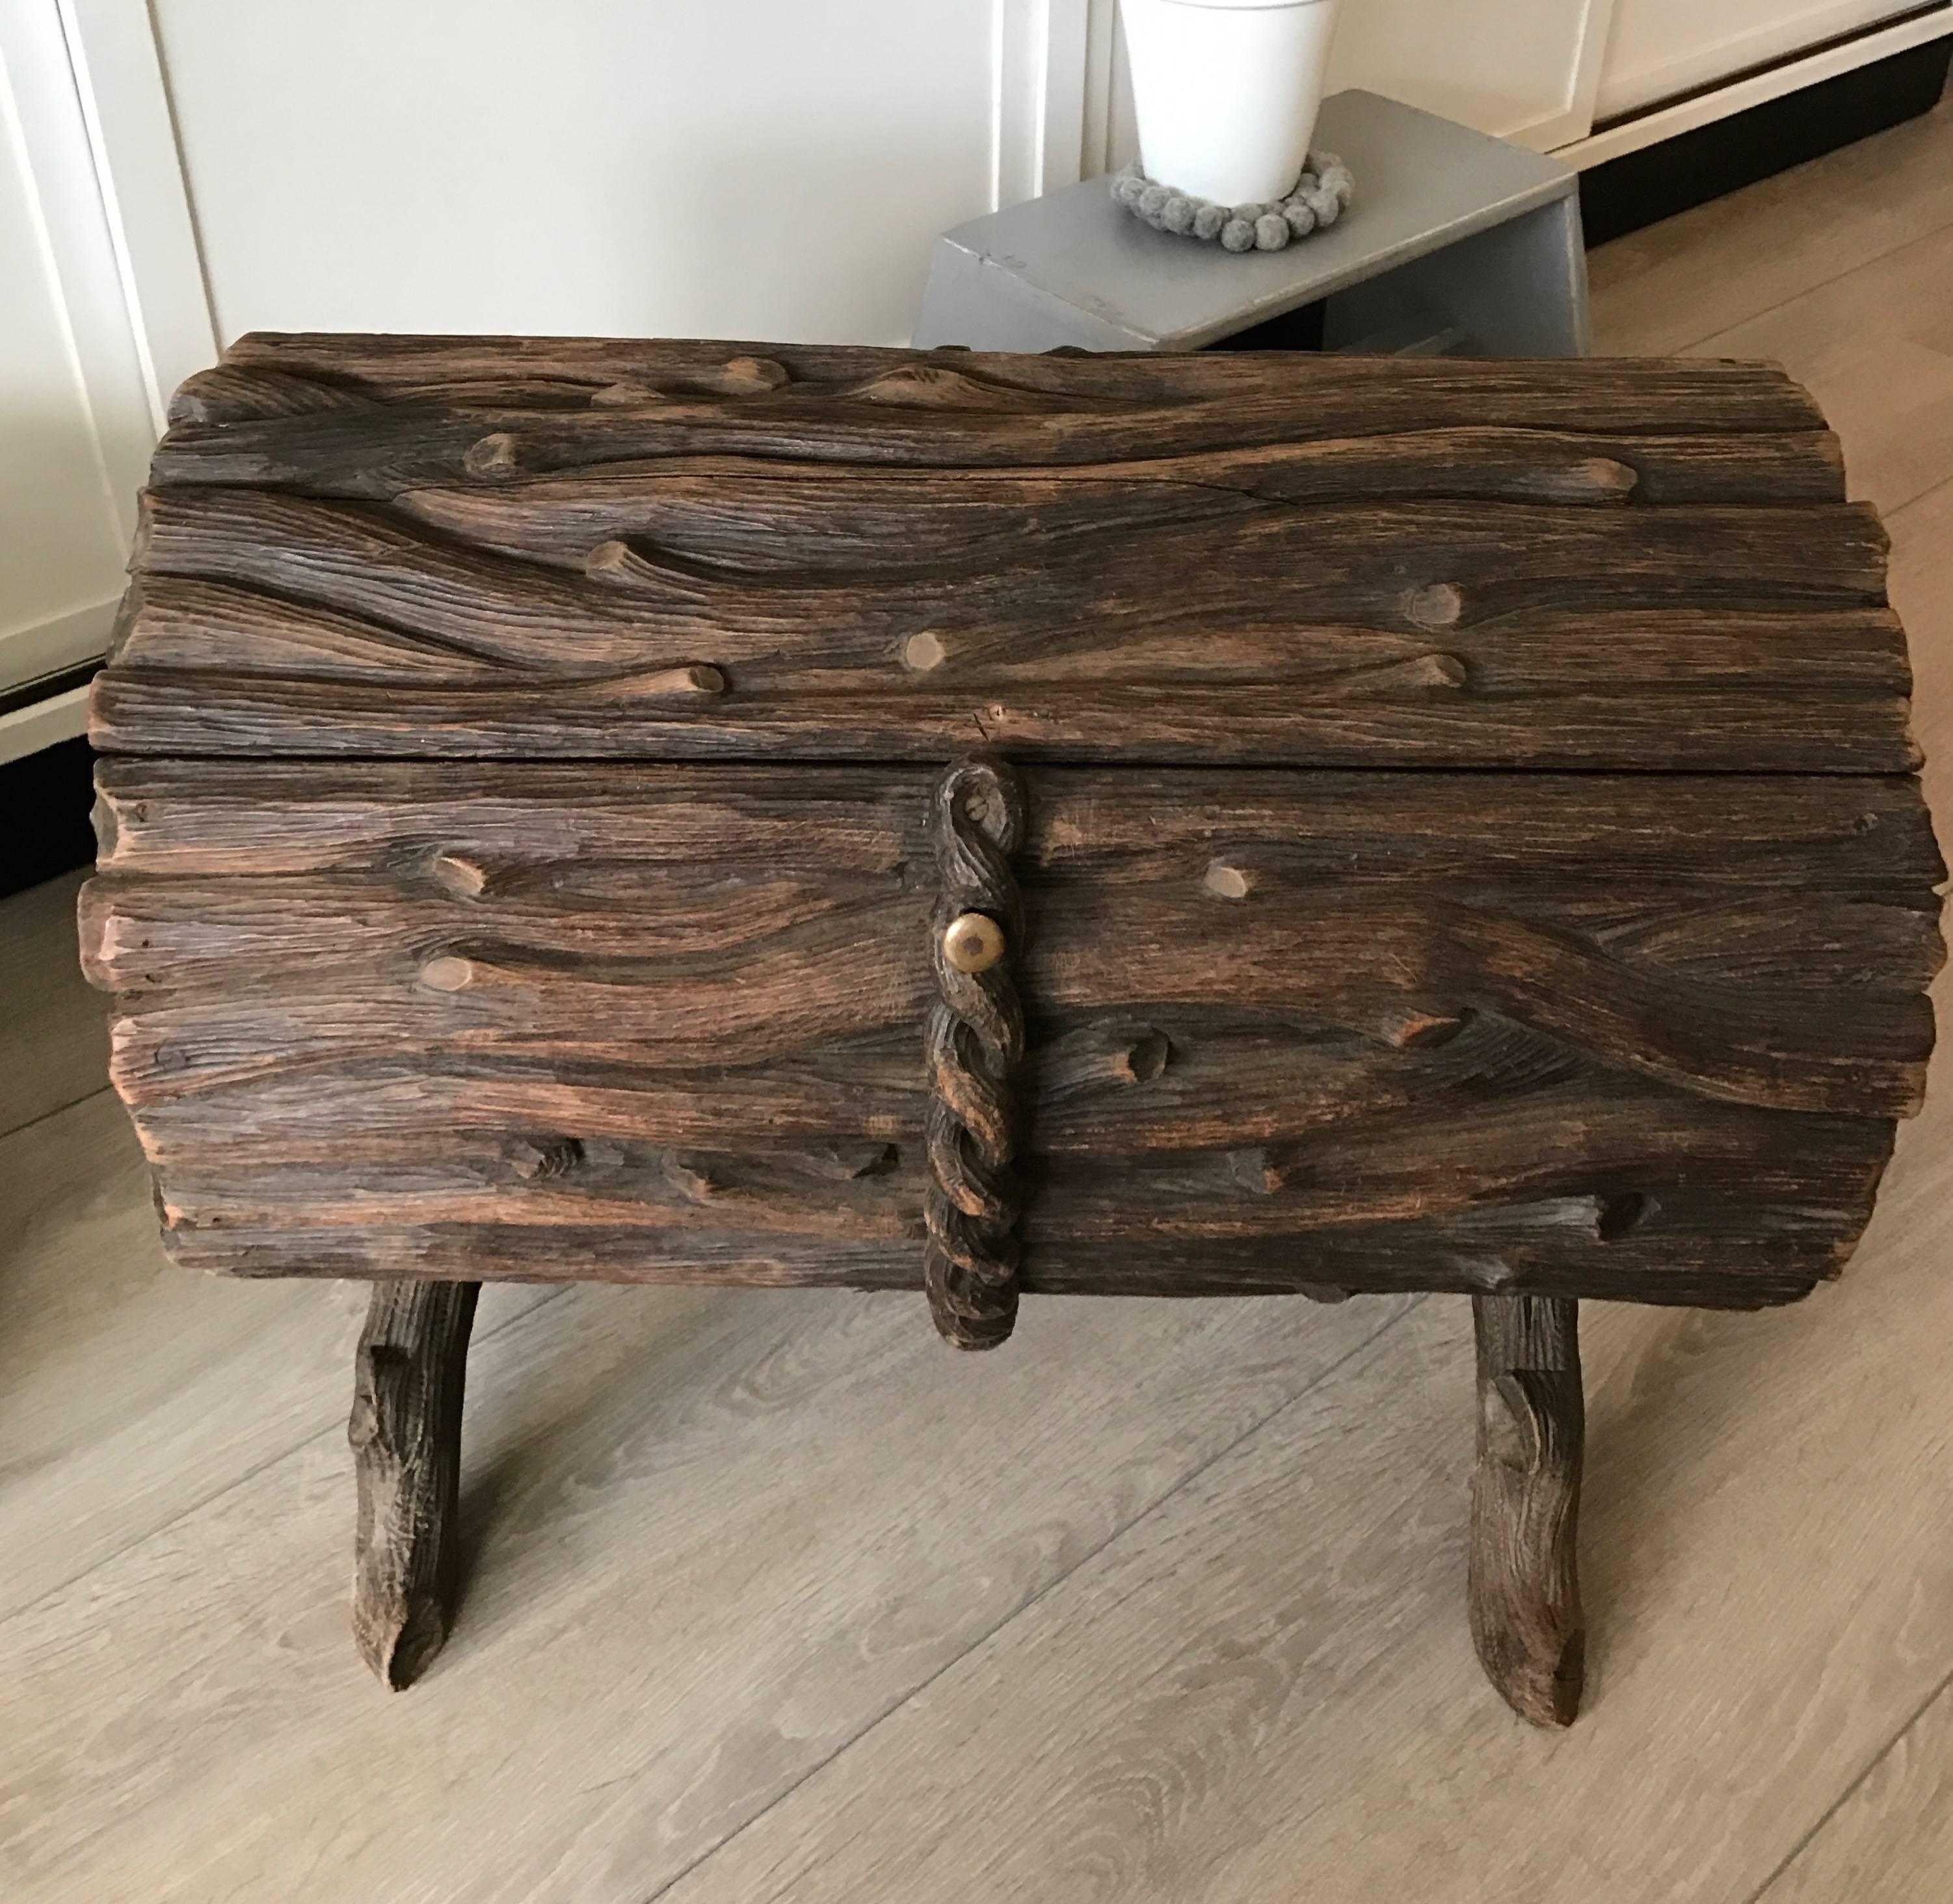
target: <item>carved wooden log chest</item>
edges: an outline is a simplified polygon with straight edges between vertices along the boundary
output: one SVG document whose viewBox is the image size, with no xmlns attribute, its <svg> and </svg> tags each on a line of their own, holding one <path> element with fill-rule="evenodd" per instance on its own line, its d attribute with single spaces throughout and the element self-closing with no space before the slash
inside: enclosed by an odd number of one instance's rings
<svg viewBox="0 0 1953 1904">
<path fill-rule="evenodd" d="M 983 1347 L 1009 1333 L 1020 1290 L 1152 1295 L 1456 1291 L 1478 1305 L 1481 1409 L 1471 1581 L 1474 1636 L 1500 1689 L 1530 1718 L 1570 1718 L 1579 1689 L 1578 1298 L 1747 1307 L 1801 1298 L 1848 1256 L 1929 1054 L 1941 866 L 1914 774 L 1904 636 L 1885 601 L 1884 539 L 1807 396 L 1767 366 L 1699 361 L 1526 364 L 1250 355 L 1034 358 L 701 343 L 261 336 L 185 387 L 157 457 L 118 650 L 94 691 L 102 856 L 81 907 L 89 975 L 117 996 L 113 1073 L 155 1168 L 165 1241 L 180 1262 L 238 1273 L 378 1278 L 358 1373 L 359 1636 L 383 1675 L 404 1683 L 444 1633 L 464 1353 L 476 1286 L 489 1277 L 926 1289 L 949 1340 Z"/>
</svg>

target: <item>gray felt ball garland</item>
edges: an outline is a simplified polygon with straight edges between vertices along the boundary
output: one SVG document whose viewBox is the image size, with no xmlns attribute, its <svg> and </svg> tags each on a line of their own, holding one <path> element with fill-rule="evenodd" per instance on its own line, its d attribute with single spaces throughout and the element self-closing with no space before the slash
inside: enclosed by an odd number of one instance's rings
<svg viewBox="0 0 1953 1904">
<path fill-rule="evenodd" d="M 1111 190 L 1117 202 L 1158 230 L 1219 243 L 1225 251 L 1278 251 L 1293 240 L 1333 225 L 1353 200 L 1354 180 L 1350 169 L 1333 153 L 1311 153 L 1294 189 L 1281 200 L 1227 206 L 1177 190 L 1147 177 L 1135 160 L 1114 176 Z"/>
</svg>

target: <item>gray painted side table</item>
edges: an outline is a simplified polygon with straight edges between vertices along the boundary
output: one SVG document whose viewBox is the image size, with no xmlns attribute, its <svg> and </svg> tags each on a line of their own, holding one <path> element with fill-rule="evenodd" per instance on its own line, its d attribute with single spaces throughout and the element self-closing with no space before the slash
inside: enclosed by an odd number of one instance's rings
<svg viewBox="0 0 1953 1904">
<path fill-rule="evenodd" d="M 1068 345 L 1096 350 L 1180 352 L 1197 349 L 1325 299 L 1324 347 L 1400 353 L 1545 357 L 1579 356 L 1589 346 L 1585 268 L 1575 173 L 1559 162 L 1368 92 L 1350 89 L 1324 101 L 1315 143 L 1347 161 L 1356 176 L 1356 204 L 1336 226 L 1275 252 L 1224 255 L 1215 247 L 1155 231 L 1113 203 L 1107 179 L 1095 178 L 960 226 L 937 240 L 914 342 L 920 347 L 961 343 L 977 349 L 1039 352 Z"/>
</svg>

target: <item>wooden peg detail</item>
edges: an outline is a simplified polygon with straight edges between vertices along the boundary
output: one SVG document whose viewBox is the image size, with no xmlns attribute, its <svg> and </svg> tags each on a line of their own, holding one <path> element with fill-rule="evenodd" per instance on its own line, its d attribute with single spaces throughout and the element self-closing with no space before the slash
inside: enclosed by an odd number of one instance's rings
<svg viewBox="0 0 1953 1904">
<path fill-rule="evenodd" d="M 1253 1195 L 1273 1195 L 1285 1188 L 1288 1176 L 1278 1157 L 1266 1146 L 1255 1145 L 1225 1154 L 1221 1161 L 1224 1171 L 1235 1185 Z"/>
<path fill-rule="evenodd" d="M 598 409 L 636 409 L 659 404 L 668 400 L 663 393 L 644 383 L 625 380 L 605 386 L 594 391 L 588 399 L 591 408 Z"/>
<path fill-rule="evenodd" d="M 660 570 L 621 539 L 611 538 L 597 543 L 586 553 L 582 564 L 585 575 L 591 580 L 616 584 L 657 587 L 662 579 Z"/>
<path fill-rule="evenodd" d="M 1376 671 L 1381 685 L 1454 689 L 1468 685 L 1470 671 L 1461 657 L 1447 653 L 1433 653 L 1393 669 Z"/>
<path fill-rule="evenodd" d="M 1564 499 L 1625 503 L 1639 485 L 1639 471 L 1632 465 L 1613 458 L 1595 456 L 1578 459 L 1567 469 L 1560 485 Z"/>
<path fill-rule="evenodd" d="M 478 861 L 462 855 L 444 852 L 437 854 L 430 863 L 429 872 L 435 883 L 454 897 L 465 898 L 478 897 L 487 887 L 488 875 L 486 869 Z"/>
<path fill-rule="evenodd" d="M 419 978 L 422 985 L 436 991 L 450 992 L 462 991 L 472 983 L 476 975 L 473 963 L 463 957 L 442 954 L 428 960 L 420 968 Z"/>
<path fill-rule="evenodd" d="M 903 646 L 902 659 L 904 665 L 912 672 L 926 672 L 939 667 L 948 657 L 948 649 L 942 637 L 933 631 L 925 631 L 910 637 Z"/>
<path fill-rule="evenodd" d="M 762 394 L 779 389 L 790 381 L 790 374 L 784 365 L 770 359 L 742 355 L 729 359 L 710 380 L 723 393 L 734 395 Z"/>
<path fill-rule="evenodd" d="M 1576 1536 L 1584 1446 L 1584 1409 L 1575 1301 L 1522 1295 L 1474 1296 L 1478 1412 L 1468 1573 L 1469 1621 L 1476 1652 L 1494 1687 L 1519 1715 L 1540 1726 L 1566 1726 L 1577 1715 L 1584 1680 L 1585 1631 L 1578 1586 Z"/>
<path fill-rule="evenodd" d="M 1378 1026 L 1384 1041 L 1398 1049 L 1433 1048 L 1450 1042 L 1462 1032 L 1469 1019 L 1469 1011 L 1444 1012 L 1406 1007 L 1387 1013 Z"/>
<path fill-rule="evenodd" d="M 929 1181 L 926 1196 L 925 1286 L 938 1330 L 953 1346 L 974 1350 L 995 1346 L 1011 1333 L 1017 1306 L 1017 1194 L 1008 1173 L 1015 1140 L 1012 1082 L 1024 1054 L 1024 1019 L 1011 975 L 1011 950 L 1021 939 L 1022 909 L 1010 861 L 1026 834 L 1024 789 L 1014 771 L 999 761 L 970 758 L 945 772 L 936 787 L 932 821 L 942 892 L 933 931 L 932 956 L 939 1001 L 930 1013 L 925 1037 L 932 1094 L 924 1121 Z"/>
<path fill-rule="evenodd" d="M 390 1280 L 376 1282 L 356 1352 L 355 1396 L 349 1427 L 359 1494 L 352 1624 L 360 1655 L 390 1690 L 410 1685 L 440 1648 L 447 1636 L 457 1583 L 456 1533 L 461 1430 L 466 1352 L 480 1286 L 478 1282 Z"/>
<path fill-rule="evenodd" d="M 1063 407 L 1061 399 L 999 381 L 983 380 L 942 365 L 913 363 L 881 371 L 846 388 L 843 394 L 851 400 L 910 408 L 1000 412 L 1042 412 Z"/>
<path fill-rule="evenodd" d="M 945 930 L 942 956 L 959 972 L 975 975 L 990 970 L 1003 957 L 1007 948 L 1002 929 L 995 921 L 981 913 L 970 912 L 958 915 Z"/>
<path fill-rule="evenodd" d="M 1460 589 L 1449 582 L 1426 585 L 1412 591 L 1406 606 L 1408 618 L 1421 628 L 1435 629 L 1449 627 L 1458 623 L 1462 612 L 1463 599 Z"/>
<path fill-rule="evenodd" d="M 512 474 L 518 468 L 519 459 L 515 437 L 508 432 L 499 431 L 484 435 L 470 446 L 462 456 L 463 465 L 468 473 L 478 477 L 493 478 Z"/>
<path fill-rule="evenodd" d="M 1218 859 L 1210 864 L 1202 879 L 1205 889 L 1215 897 L 1237 901 L 1248 897 L 1257 882 L 1252 870 Z"/>
<path fill-rule="evenodd" d="M 689 665 L 601 679 L 590 684 L 606 697 L 627 697 L 635 700 L 666 698 L 679 701 L 711 700 L 725 694 L 728 684 L 723 670 L 709 664 Z"/>
<path fill-rule="evenodd" d="M 1171 1041 L 1165 1033 L 1149 1026 L 1131 1038 L 1121 1042 L 1114 1059 L 1114 1072 L 1123 1082 L 1134 1084 L 1152 1082 L 1163 1073 L 1172 1055 Z"/>
</svg>

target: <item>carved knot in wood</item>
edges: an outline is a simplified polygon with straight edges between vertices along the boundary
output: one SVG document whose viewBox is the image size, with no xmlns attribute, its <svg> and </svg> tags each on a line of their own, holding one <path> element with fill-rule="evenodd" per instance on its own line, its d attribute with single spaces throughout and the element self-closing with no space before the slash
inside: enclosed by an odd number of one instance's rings
<svg viewBox="0 0 1953 1904">
<path fill-rule="evenodd" d="M 1024 1055 L 1024 1018 L 1011 974 L 1022 932 L 1021 903 L 1009 861 L 1024 838 L 1027 808 L 1022 782 L 1006 764 L 973 757 L 948 769 L 936 784 L 931 822 L 940 887 L 931 929 L 931 956 L 939 1001 L 930 1012 L 926 1037 L 931 1094 L 925 1126 L 930 1178 L 926 1201 L 925 1286 L 938 1331 L 955 1347 L 972 1349 L 995 1347 L 1011 1332 L 1017 1304 L 1017 1195 L 1008 1171 L 1014 1144 L 1011 1079 Z M 970 913 L 994 920 L 1005 937 L 1002 955 L 979 971 L 963 970 L 952 958 L 949 929 Z"/>
</svg>

